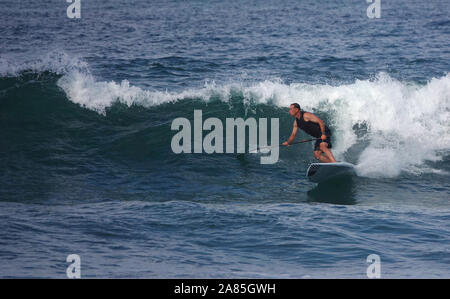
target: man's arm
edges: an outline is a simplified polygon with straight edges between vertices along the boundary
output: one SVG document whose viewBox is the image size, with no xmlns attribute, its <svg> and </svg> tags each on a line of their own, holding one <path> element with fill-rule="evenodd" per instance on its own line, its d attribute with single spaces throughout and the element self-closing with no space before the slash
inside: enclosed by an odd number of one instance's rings
<svg viewBox="0 0 450 299">
<path fill-rule="evenodd" d="M 285 146 L 289 146 L 294 140 L 298 131 L 297 122 L 294 120 L 293 130 L 290 137 L 289 137 L 288 141 L 287 141 L 283 143 L 281 144 Z"/>
<path fill-rule="evenodd" d="M 313 114 L 308 112 L 309 113 L 304 113 L 304 117 L 305 121 L 310 121 L 319 124 L 321 131 L 321 135 L 322 133 L 321 139 L 325 139 L 326 138 L 325 133 L 325 125 L 323 121 L 318 117 Z"/>
</svg>

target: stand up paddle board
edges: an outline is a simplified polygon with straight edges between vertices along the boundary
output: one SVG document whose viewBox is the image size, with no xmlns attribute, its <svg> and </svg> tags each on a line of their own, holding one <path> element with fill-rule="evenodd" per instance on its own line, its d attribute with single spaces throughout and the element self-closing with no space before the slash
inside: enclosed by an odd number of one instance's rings
<svg viewBox="0 0 450 299">
<path fill-rule="evenodd" d="M 319 183 L 341 175 L 354 175 L 355 173 L 354 165 L 350 163 L 344 162 L 336 162 L 334 163 L 311 163 L 307 170 L 306 175 L 309 180 L 316 183 Z"/>
</svg>

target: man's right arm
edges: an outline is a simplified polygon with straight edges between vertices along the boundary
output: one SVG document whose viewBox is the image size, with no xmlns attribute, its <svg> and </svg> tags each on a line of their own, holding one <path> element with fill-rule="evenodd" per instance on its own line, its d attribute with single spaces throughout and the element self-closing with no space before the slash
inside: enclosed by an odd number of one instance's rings
<svg viewBox="0 0 450 299">
<path fill-rule="evenodd" d="M 295 140 L 296 135 L 298 131 L 298 129 L 296 121 L 294 120 L 293 130 L 290 137 L 289 137 L 288 141 L 285 142 L 281 145 L 288 146 Z"/>
</svg>

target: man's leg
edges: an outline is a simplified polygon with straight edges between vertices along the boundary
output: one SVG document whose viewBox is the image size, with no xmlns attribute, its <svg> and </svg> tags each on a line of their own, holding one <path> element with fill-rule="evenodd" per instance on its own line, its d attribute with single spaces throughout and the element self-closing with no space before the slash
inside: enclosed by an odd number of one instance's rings
<svg viewBox="0 0 450 299">
<path fill-rule="evenodd" d="M 324 163 L 336 162 L 336 161 L 332 153 L 328 148 L 328 144 L 326 142 L 322 142 L 321 144 L 320 142 L 320 149 L 324 154 L 327 158 L 328 161 Z"/>
</svg>

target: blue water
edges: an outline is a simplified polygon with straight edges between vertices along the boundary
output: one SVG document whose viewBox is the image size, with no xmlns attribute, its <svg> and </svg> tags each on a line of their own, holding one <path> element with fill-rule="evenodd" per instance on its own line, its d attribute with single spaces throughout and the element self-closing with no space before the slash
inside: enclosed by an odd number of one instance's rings
<svg viewBox="0 0 450 299">
<path fill-rule="evenodd" d="M 370 253 L 380 255 L 382 278 L 450 278 L 450 47 L 450 18 L 447 0 L 382 1 L 381 19 L 368 19 L 366 1 L 224 1 L 81 1 L 81 19 L 68 19 L 66 1 L 24 2 L 2 0 L 0 39 L 0 251 L 0 277 L 66 278 L 67 255 L 79 254 L 82 278 L 365 278 Z M 171 122 L 180 116 L 193 121 L 194 109 L 202 110 L 203 116 L 220 118 L 279 118 L 281 143 L 291 134 L 293 119 L 288 115 L 289 104 L 295 102 L 322 118 L 332 130 L 333 153 L 338 160 L 356 164 L 357 176 L 317 185 L 305 179 L 305 170 L 314 161 L 311 142 L 280 149 L 278 163 L 262 165 L 259 154 L 175 154 L 171 148 Z M 309 138 L 305 133 L 299 133 L 297 139 Z"/>
</svg>

